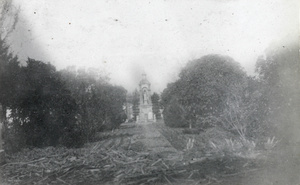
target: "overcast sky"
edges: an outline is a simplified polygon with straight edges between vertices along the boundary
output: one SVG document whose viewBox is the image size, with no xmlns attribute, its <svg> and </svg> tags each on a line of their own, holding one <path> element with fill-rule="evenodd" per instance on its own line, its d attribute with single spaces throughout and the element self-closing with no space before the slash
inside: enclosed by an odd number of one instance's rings
<svg viewBox="0 0 300 185">
<path fill-rule="evenodd" d="M 298 32 L 299 7 L 296 0 L 204 0 L 158 0 L 154 1 L 130 0 L 34 0 L 27 1 L 20 0 L 13 0 L 15 6 L 20 7 L 20 16 L 17 26 L 10 39 L 14 50 L 23 61 L 28 57 L 52 63 L 59 69 L 72 65 L 100 68 L 110 75 L 112 83 L 124 86 L 128 91 L 136 88 L 142 72 L 146 72 L 149 80 L 152 84 L 153 91 L 161 92 L 167 83 L 175 80 L 181 68 L 190 60 L 199 58 L 204 55 L 213 53 L 231 56 L 242 65 L 249 74 L 253 74 L 255 62 L 258 56 L 264 54 L 264 50 L 273 42 L 286 38 L 294 37 Z"/>
</svg>

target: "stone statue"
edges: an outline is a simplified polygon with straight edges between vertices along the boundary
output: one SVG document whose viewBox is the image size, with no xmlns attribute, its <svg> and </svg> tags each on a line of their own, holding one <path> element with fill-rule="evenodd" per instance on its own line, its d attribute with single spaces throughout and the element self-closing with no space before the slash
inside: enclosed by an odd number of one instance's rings
<svg viewBox="0 0 300 185">
<path fill-rule="evenodd" d="M 148 101 L 147 94 L 144 90 L 143 100 L 144 98 L 144 104 L 148 104 Z"/>
</svg>

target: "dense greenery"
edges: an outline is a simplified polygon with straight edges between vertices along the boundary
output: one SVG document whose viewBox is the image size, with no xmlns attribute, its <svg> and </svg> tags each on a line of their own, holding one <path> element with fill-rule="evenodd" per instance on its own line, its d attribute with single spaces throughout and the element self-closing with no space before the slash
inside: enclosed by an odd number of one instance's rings
<svg viewBox="0 0 300 185">
<path fill-rule="evenodd" d="M 218 117 L 222 114 L 225 106 L 227 106 L 229 99 L 232 99 L 231 95 L 239 93 L 244 90 L 246 74 L 241 68 L 238 63 L 231 58 L 217 55 L 208 55 L 196 60 L 189 62 L 179 75 L 180 79 L 174 83 L 169 85 L 162 95 L 163 101 L 162 101 L 165 107 L 164 116 L 166 119 L 173 114 L 169 114 L 169 105 L 175 104 L 175 102 L 179 103 L 178 107 L 182 107 L 182 115 L 186 121 L 182 122 L 182 126 L 186 126 L 188 121 L 190 127 L 199 126 L 208 126 L 204 124 L 212 124 L 214 120 L 211 119 Z M 238 86 L 242 88 L 234 88 Z"/>
<path fill-rule="evenodd" d="M 0 60 L 1 64 L 0 75 L 0 102 L 2 106 L 2 112 L 5 132 L 4 136 L 7 148 L 13 151 L 25 146 L 37 146 L 37 147 L 62 145 L 69 146 L 81 146 L 84 142 L 92 140 L 96 131 L 110 130 L 117 127 L 126 120 L 126 116 L 123 110 L 123 106 L 126 100 L 126 91 L 124 88 L 110 85 L 107 80 L 94 70 L 87 71 L 83 69 L 69 68 L 58 72 L 53 65 L 34 60 L 29 58 L 24 66 L 21 66 L 16 58 L 8 54 L 7 48 L 2 40 L 0 47 Z"/>
<path fill-rule="evenodd" d="M 267 128 L 269 132 L 272 132 L 282 138 L 285 142 L 300 141 L 299 133 L 300 129 L 299 126 L 300 114 L 300 71 L 299 50 L 299 46 L 297 42 L 291 43 L 278 45 L 271 47 L 266 50 L 266 57 L 261 57 L 257 60 L 256 67 L 256 71 L 258 74 L 258 80 L 261 88 L 260 89 L 261 95 L 259 103 L 259 107 L 262 114 L 261 119 L 262 124 Z"/>
<path fill-rule="evenodd" d="M 156 117 L 156 119 L 161 119 L 160 107 L 159 102 L 160 102 L 160 98 L 158 94 L 157 93 L 153 93 L 153 95 L 151 97 L 152 107 L 152 111 L 153 113 Z"/>
<path fill-rule="evenodd" d="M 137 121 L 137 116 L 139 115 L 140 109 L 139 111 L 140 100 L 140 96 L 138 91 L 136 89 L 133 93 L 132 98 L 132 103 L 133 107 L 132 105 L 133 113 L 133 117 L 134 121 Z"/>
<path fill-rule="evenodd" d="M 181 72 L 177 81 L 168 85 L 162 94 L 162 103 L 164 107 L 164 116 L 165 124 L 172 127 L 194 127 L 204 129 L 208 127 L 217 126 L 234 133 L 238 135 L 242 138 L 269 136 L 275 135 L 276 133 L 289 132 L 285 136 L 295 135 L 295 126 L 298 119 L 299 121 L 299 107 L 300 103 L 299 96 L 299 81 L 300 77 L 298 48 L 296 44 L 268 48 L 265 58 L 261 57 L 258 60 L 256 66 L 257 77 L 248 77 L 239 64 L 232 59 L 226 56 L 212 55 L 208 55 L 196 60 L 189 62 Z"/>
<path fill-rule="evenodd" d="M 77 121 L 81 128 L 81 129 L 86 131 L 84 134 L 86 140 L 90 140 L 92 138 L 96 131 L 100 131 L 104 130 L 117 128 L 120 124 L 126 120 L 126 115 L 123 109 L 123 106 L 126 101 L 126 91 L 124 88 L 110 85 L 106 79 L 100 75 L 98 71 L 94 69 L 89 69 L 87 70 L 83 68 L 77 70 L 74 66 L 61 71 L 63 79 L 66 82 L 67 86 L 75 100 L 77 105 L 79 106 L 79 110 L 77 116 Z"/>
</svg>

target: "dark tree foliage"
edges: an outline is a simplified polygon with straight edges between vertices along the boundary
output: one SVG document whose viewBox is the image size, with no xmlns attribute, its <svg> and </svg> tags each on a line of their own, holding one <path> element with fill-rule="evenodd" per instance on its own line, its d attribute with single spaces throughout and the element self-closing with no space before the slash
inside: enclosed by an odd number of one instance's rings
<svg viewBox="0 0 300 185">
<path fill-rule="evenodd" d="M 224 104 L 224 99 L 231 91 L 231 86 L 240 83 L 246 76 L 245 72 L 241 69 L 240 65 L 231 58 L 217 55 L 207 55 L 198 60 L 192 61 L 187 64 L 180 74 L 180 78 L 179 82 L 182 87 L 181 91 L 179 91 L 181 99 L 180 100 L 182 104 L 190 107 L 191 111 L 198 115 L 213 114 L 218 114 L 222 111 Z"/>
<path fill-rule="evenodd" d="M 19 64 L 16 57 L 9 51 L 9 47 L 5 41 L 10 35 L 15 28 L 18 21 L 19 15 L 19 9 L 13 6 L 12 1 L 0 1 L 0 27 L 5 29 L 0 29 L 0 105 L 1 109 L 0 116 L 0 122 L 3 123 L 2 132 L 2 137 L 6 144 L 8 140 L 8 136 L 10 136 L 9 132 L 15 132 L 18 137 L 13 138 L 16 140 L 19 138 L 21 140 L 21 134 L 19 134 L 19 129 L 15 128 L 9 130 L 8 128 L 6 114 L 7 112 L 13 104 L 17 103 L 16 99 L 17 95 L 17 90 L 18 86 L 16 86 L 16 82 L 18 77 L 19 71 Z M 17 147 L 19 146 L 13 145 Z"/>
<path fill-rule="evenodd" d="M 152 97 L 151 95 L 152 109 L 153 113 L 156 117 L 156 119 L 161 119 L 160 106 L 159 101 L 160 103 L 159 99 L 160 99 L 158 94 L 157 93 L 153 93 Z"/>
<path fill-rule="evenodd" d="M 189 124 L 185 118 L 184 119 L 185 112 L 184 108 L 178 101 L 176 97 L 173 97 L 165 108 L 163 112 L 164 117 L 164 122 L 167 126 L 172 127 L 178 128 L 183 127 L 188 127 L 189 125 Z"/>
<path fill-rule="evenodd" d="M 27 66 L 20 66 L 16 59 L 11 57 L 5 59 L 4 61 L 2 56 L 1 75 L 1 79 L 0 83 L 1 89 L 1 97 L 0 102 L 3 106 L 4 111 L 3 115 L 6 115 L 6 110 L 9 110 L 10 114 L 8 119 L 4 121 L 5 125 L 5 147 L 11 151 L 15 151 L 25 146 L 33 146 L 37 147 L 62 145 L 69 146 L 78 146 L 82 144 L 80 131 L 76 124 L 76 117 L 77 106 L 75 101 L 72 97 L 70 92 L 66 87 L 60 76 L 52 65 L 31 59 L 27 59 Z"/>
<path fill-rule="evenodd" d="M 139 110 L 140 112 L 139 108 L 140 102 L 140 95 L 138 91 L 136 89 L 133 94 L 132 102 L 133 104 L 133 114 L 135 122 L 137 119 L 138 114 L 139 116 Z"/>
<path fill-rule="evenodd" d="M 109 85 L 103 88 L 103 94 L 104 94 L 103 98 L 104 103 L 106 100 L 106 106 L 101 109 L 106 115 L 106 121 L 105 128 L 111 130 L 119 127 L 121 123 L 125 122 L 127 118 L 127 117 L 123 108 L 125 104 L 126 100 L 126 90 L 122 87 Z"/>
<path fill-rule="evenodd" d="M 105 78 L 98 74 L 96 70 L 89 69 L 87 70 L 82 68 L 77 70 L 75 67 L 70 67 L 61 71 L 63 78 L 66 82 L 66 84 L 76 102 L 78 106 L 77 117 L 77 123 L 80 127 L 84 135 L 84 140 L 87 141 L 93 140 L 94 135 L 97 131 L 110 130 L 117 128 L 121 123 L 125 122 L 126 118 L 127 118 L 122 106 L 126 103 L 126 91 L 124 88 L 110 85 Z"/>
<path fill-rule="evenodd" d="M 208 55 L 196 60 L 189 62 L 179 75 L 180 79 L 174 83 L 169 85 L 162 95 L 162 103 L 165 109 L 164 114 L 164 118 L 168 113 L 168 107 L 174 96 L 183 108 L 184 115 L 183 116 L 190 126 L 195 126 L 197 123 L 200 127 L 206 122 L 212 122 L 212 117 L 217 117 L 222 114 L 227 102 L 227 98 L 233 93 L 233 86 L 242 86 L 246 78 L 246 74 L 242 69 L 239 64 L 229 57 L 216 55 Z M 170 125 L 171 123 L 166 123 Z"/>
<path fill-rule="evenodd" d="M 84 142 L 91 141 L 97 131 L 107 130 L 111 130 L 116 128 L 127 119 L 123 106 L 126 100 L 126 91 L 123 87 L 115 86 L 108 84 L 106 79 L 97 74 L 94 70 L 90 70 L 70 68 L 57 72 L 54 66 L 32 59 L 27 59 L 27 66 L 19 66 L 17 60 L 9 55 L 2 54 L 1 59 L 1 77 L 0 85 L 1 89 L 0 103 L 3 105 L 3 110 L 9 110 L 10 113 L 8 122 L 9 128 L 6 133 L 12 135 L 6 142 L 12 151 L 18 148 L 17 150 L 25 146 L 41 147 L 63 145 L 70 147 L 81 146 Z"/>
<path fill-rule="evenodd" d="M 15 132 L 18 137 L 13 138 L 16 140 L 22 140 L 19 128 L 13 128 L 9 130 L 8 128 L 6 115 L 8 110 L 16 106 L 18 102 L 18 98 L 19 90 L 20 86 L 18 85 L 19 79 L 20 70 L 19 63 L 16 56 L 15 58 L 10 52 L 9 54 L 9 48 L 4 41 L 4 40 L 0 39 L 0 104 L 1 108 L 0 117 L 0 122 L 3 123 L 2 131 L 1 135 L 4 140 L 5 144 L 5 149 L 10 138 L 11 138 L 9 132 Z M 19 148 L 19 145 L 15 144 L 14 145 L 15 148 Z M 22 146 L 22 143 L 19 144 Z"/>
<path fill-rule="evenodd" d="M 11 107 L 12 105 L 16 103 L 17 91 L 18 85 L 15 83 L 19 81 L 19 78 L 20 70 L 19 63 L 16 56 L 15 58 L 8 50 L 10 49 L 8 47 L 3 40 L 0 40 L 0 93 L 0 102 L 2 105 L 2 112 L 3 118 L 5 121 L 6 112 L 7 108 Z"/>
<path fill-rule="evenodd" d="M 160 107 L 163 109 L 165 109 L 169 106 L 171 101 L 172 101 L 173 98 L 179 99 L 179 95 L 178 90 L 180 90 L 180 88 L 181 88 L 179 83 L 180 83 L 178 79 L 176 82 L 167 84 L 167 88 L 165 88 L 161 95 Z M 167 112 L 165 111 L 164 111 L 165 113 Z"/>
<path fill-rule="evenodd" d="M 261 96 L 258 104 L 261 111 L 260 117 L 263 125 L 269 130 L 270 134 L 278 134 L 279 138 L 286 137 L 285 140 L 293 140 L 298 137 L 299 129 L 296 125 L 298 125 L 300 119 L 299 115 L 300 109 L 300 80 L 300 72 L 299 49 L 298 43 L 289 43 L 270 47 L 266 52 L 266 58 L 260 57 L 257 61 L 256 66 L 256 70 L 260 84 L 260 90 Z"/>
<path fill-rule="evenodd" d="M 1 120 L 4 124 L 4 128 L 5 136 L 10 136 L 5 139 L 6 144 L 18 150 L 22 147 L 26 146 L 37 146 L 39 147 L 53 145 L 78 146 L 91 139 L 96 131 L 107 129 L 114 129 L 127 119 L 123 108 L 126 99 L 126 90 L 121 87 L 110 85 L 106 76 L 101 75 L 97 70 L 91 69 L 86 70 L 82 69 L 69 68 L 58 73 L 54 66 L 38 61 L 29 58 L 26 66 L 19 65 L 18 59 L 9 53 L 9 48 L 4 41 L 14 29 L 18 20 L 19 10 L 12 6 L 11 1 L 0 3 L 0 26 L 7 28 L 0 31 L 0 94 Z M 7 113 L 11 114 L 6 118 Z"/>
<path fill-rule="evenodd" d="M 13 113 L 20 119 L 26 138 L 26 144 L 32 146 L 36 146 L 40 147 L 45 146 L 55 146 L 59 144 L 64 144 L 68 146 L 75 145 L 80 145 L 80 134 L 76 124 L 76 112 L 78 108 L 75 101 L 72 97 L 70 92 L 64 84 L 60 76 L 56 71 L 55 67 L 50 64 L 46 64 L 40 61 L 37 61 L 33 59 L 27 59 L 27 67 L 22 67 L 21 75 L 23 80 L 20 86 L 23 86 L 22 91 L 19 96 L 19 103 L 17 108 L 13 109 Z"/>
</svg>

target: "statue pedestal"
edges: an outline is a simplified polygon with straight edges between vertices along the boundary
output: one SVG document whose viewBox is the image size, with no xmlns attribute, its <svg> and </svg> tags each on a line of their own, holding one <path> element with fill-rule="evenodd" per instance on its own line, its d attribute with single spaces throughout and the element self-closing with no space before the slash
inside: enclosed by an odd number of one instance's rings
<svg viewBox="0 0 300 185">
<path fill-rule="evenodd" d="M 140 108 L 139 118 L 140 122 L 146 123 L 150 121 L 151 122 L 153 122 L 153 116 L 152 109 L 152 105 L 148 105 L 150 104 L 146 105 L 140 105 L 139 110 Z"/>
</svg>

